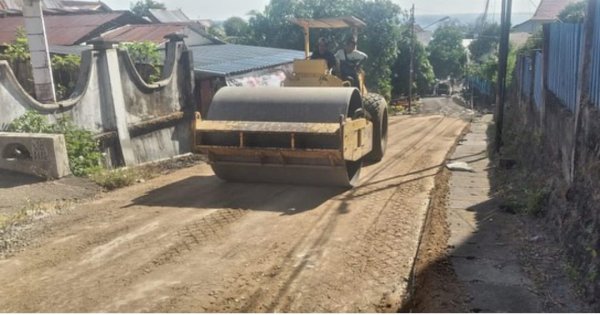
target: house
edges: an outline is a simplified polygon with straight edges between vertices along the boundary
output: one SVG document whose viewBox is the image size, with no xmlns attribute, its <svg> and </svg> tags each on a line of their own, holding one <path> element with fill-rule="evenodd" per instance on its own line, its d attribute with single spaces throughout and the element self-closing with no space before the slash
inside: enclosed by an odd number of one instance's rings
<svg viewBox="0 0 600 315">
<path fill-rule="evenodd" d="M 43 9 L 45 14 L 55 14 L 81 12 L 108 12 L 112 11 L 110 7 L 100 1 L 77 1 L 55 0 L 42 0 Z M 21 15 L 22 13 L 23 0 L 0 0 L 0 15 Z"/>
<path fill-rule="evenodd" d="M 176 10 L 154 9 L 150 9 L 148 17 L 152 23 L 184 23 L 193 22 L 183 12 L 181 9 Z"/>
<path fill-rule="evenodd" d="M 149 14 L 147 18 L 154 23 L 160 23 L 164 24 L 171 23 L 193 23 L 197 24 L 201 26 L 206 30 L 213 26 L 214 24 L 213 20 L 205 19 L 195 20 L 191 19 L 180 9 L 175 10 L 155 9 L 150 9 Z"/>
<path fill-rule="evenodd" d="M 513 27 L 512 32 L 517 33 L 526 33 L 531 34 L 535 33 L 541 29 L 543 25 L 557 21 L 559 15 L 568 5 L 582 1 L 583 0 L 542 0 L 539 5 L 533 17 L 527 21 Z"/>
<path fill-rule="evenodd" d="M 209 45 L 188 47 L 193 53 L 197 103 L 202 114 L 206 115 L 211 101 L 218 89 L 224 86 L 280 86 L 292 69 L 293 60 L 305 58 L 303 51 L 230 44 L 222 44 L 220 45 Z"/>
<path fill-rule="evenodd" d="M 48 15 L 44 16 L 47 37 L 49 46 L 71 46 L 83 44 L 91 39 L 99 36 L 108 31 L 123 25 L 132 24 L 145 24 L 149 22 L 134 15 L 128 11 L 113 11 L 107 13 L 103 12 L 95 13 L 81 13 L 61 15 Z M 0 46 L 13 42 L 16 38 L 18 29 L 23 28 L 25 22 L 23 16 L 10 16 L 8 17 L 0 18 Z"/>
<path fill-rule="evenodd" d="M 207 34 L 202 26 L 196 23 L 189 23 L 148 24 L 144 25 L 125 25 L 109 31 L 102 34 L 101 37 L 107 40 L 124 43 L 148 41 L 156 43 L 159 47 L 164 48 L 165 43 L 168 41 L 165 37 L 170 34 L 177 33 L 186 35 L 185 42 L 186 46 L 194 46 L 218 44 L 224 44 L 224 42 L 214 37 Z"/>
</svg>

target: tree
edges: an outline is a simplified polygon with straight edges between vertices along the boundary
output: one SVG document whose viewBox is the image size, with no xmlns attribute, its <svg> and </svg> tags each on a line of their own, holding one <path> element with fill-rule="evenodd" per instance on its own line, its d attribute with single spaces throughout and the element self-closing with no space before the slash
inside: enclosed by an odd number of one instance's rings
<svg viewBox="0 0 600 315">
<path fill-rule="evenodd" d="M 485 61 L 485 57 L 494 52 L 498 48 L 499 42 L 500 26 L 495 23 L 485 25 L 483 29 L 471 43 L 469 46 L 469 48 L 473 61 Z"/>
<path fill-rule="evenodd" d="M 453 23 L 449 23 L 440 27 L 434 32 L 432 40 L 429 45 L 429 59 L 431 64 L 438 79 L 447 79 L 448 77 L 459 78 L 463 76 L 467 58 L 467 54 L 465 49 L 462 44 L 463 38 L 463 29 L 459 26 Z"/>
<path fill-rule="evenodd" d="M 131 3 L 131 11 L 136 15 L 140 17 L 145 17 L 149 15 L 149 10 L 152 9 L 166 9 L 166 7 L 163 3 L 153 0 L 140 0 L 135 3 L 136 4 Z"/>
<path fill-rule="evenodd" d="M 223 22 L 223 27 L 227 36 L 230 37 L 244 37 L 250 35 L 250 30 L 248 22 L 243 19 L 239 17 L 232 17 Z"/>
<path fill-rule="evenodd" d="M 582 2 L 571 3 L 559 14 L 558 19 L 564 23 L 583 23 L 587 7 L 587 1 L 580 1 Z"/>
<path fill-rule="evenodd" d="M 225 35 L 224 37 L 226 41 L 231 43 L 238 44 L 244 44 L 248 43 L 248 38 L 251 33 L 250 27 L 247 21 L 239 17 L 232 17 L 223 22 L 223 31 Z"/>
<path fill-rule="evenodd" d="M 366 22 L 367 26 L 359 32 L 358 48 L 369 55 L 369 60 L 364 66 L 367 76 L 367 86 L 389 98 L 391 93 L 391 68 L 396 58 L 401 22 L 400 18 L 404 13 L 399 6 L 388 0 L 378 0 L 374 1 L 362 0 L 271 0 L 263 12 L 254 12 L 249 21 L 250 32 L 247 43 L 255 45 L 300 50 L 304 50 L 304 40 L 302 30 L 296 25 L 290 23 L 289 17 L 304 18 L 316 18 L 337 17 L 353 15 Z M 327 37 L 333 42 L 332 51 L 341 48 L 344 38 L 353 33 L 348 29 L 340 30 L 311 30 L 311 38 L 315 43 L 318 37 Z"/>
<path fill-rule="evenodd" d="M 410 33 L 410 29 L 406 27 L 402 37 L 398 44 L 398 54 L 392 70 L 393 74 L 392 80 L 393 90 L 392 96 L 396 97 L 402 95 L 408 95 L 408 88 L 410 64 L 410 50 L 411 46 Z M 415 40 L 414 61 L 415 81 L 412 86 L 418 94 L 425 95 L 429 93 L 435 81 L 435 75 L 432 67 L 428 59 L 428 55 L 425 47 L 419 42 Z"/>
</svg>

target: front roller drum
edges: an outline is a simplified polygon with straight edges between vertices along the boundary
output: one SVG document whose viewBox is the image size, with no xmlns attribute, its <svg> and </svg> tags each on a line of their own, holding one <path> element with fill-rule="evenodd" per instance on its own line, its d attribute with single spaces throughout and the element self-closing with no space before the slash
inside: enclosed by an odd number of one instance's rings
<svg viewBox="0 0 600 315">
<path fill-rule="evenodd" d="M 339 186 L 350 187 L 357 183 L 362 165 L 362 159 L 355 161 L 345 161 L 344 156 L 344 139 L 340 133 L 325 132 L 315 127 L 313 131 L 309 126 L 339 124 L 342 117 L 352 117 L 353 113 L 363 108 L 359 91 L 352 88 L 223 88 L 215 96 L 206 118 L 207 122 L 244 122 L 249 132 L 242 133 L 235 129 L 228 133 L 216 133 L 206 132 L 201 135 L 202 146 L 207 149 L 211 166 L 218 177 L 227 181 L 251 183 L 255 182 L 325 186 Z M 305 126 L 305 130 L 294 132 L 288 123 Z M 286 127 L 277 128 L 276 122 Z"/>
</svg>

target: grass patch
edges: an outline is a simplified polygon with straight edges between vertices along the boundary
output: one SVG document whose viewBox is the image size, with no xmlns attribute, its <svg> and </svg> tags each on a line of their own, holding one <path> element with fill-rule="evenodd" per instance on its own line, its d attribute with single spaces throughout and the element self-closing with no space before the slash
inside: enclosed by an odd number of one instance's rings
<svg viewBox="0 0 600 315">
<path fill-rule="evenodd" d="M 146 168 L 122 168 L 124 169 L 108 170 L 98 170 L 90 175 L 90 179 L 100 186 L 109 191 L 130 186 L 136 183 L 144 181 L 153 177 L 155 177 L 150 170 Z"/>
</svg>

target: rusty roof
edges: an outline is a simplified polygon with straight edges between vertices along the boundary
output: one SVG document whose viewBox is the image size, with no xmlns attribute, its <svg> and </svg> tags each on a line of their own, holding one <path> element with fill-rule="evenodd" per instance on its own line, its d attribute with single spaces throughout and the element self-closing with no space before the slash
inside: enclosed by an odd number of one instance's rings
<svg viewBox="0 0 600 315">
<path fill-rule="evenodd" d="M 581 0 L 542 0 L 537 8 L 536 12 L 531 20 L 536 21 L 555 21 L 560 13 L 569 5 L 574 3 L 581 2 Z"/>
<path fill-rule="evenodd" d="M 112 41 L 121 42 L 129 42 L 150 41 L 159 44 L 166 42 L 165 36 L 174 33 L 184 33 L 184 32 L 188 26 L 185 24 L 176 24 L 173 23 L 169 24 L 159 24 L 137 25 L 126 25 L 107 32 L 101 35 L 102 38 Z"/>
<path fill-rule="evenodd" d="M 48 15 L 44 16 L 46 30 L 49 45 L 77 45 L 101 34 L 102 33 L 120 26 L 132 23 L 147 23 L 146 21 L 133 15 L 127 11 L 105 13 L 74 14 L 64 15 Z M 24 27 L 24 19 L 20 16 L 8 17 L 0 18 L 0 44 L 13 42 L 16 38 L 16 30 L 21 27 Z"/>
</svg>

